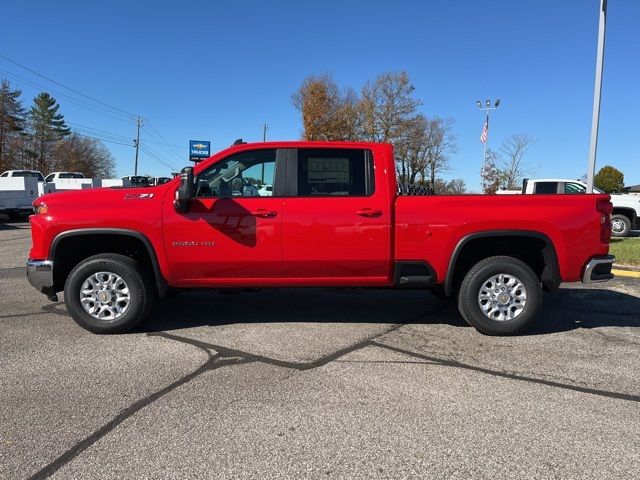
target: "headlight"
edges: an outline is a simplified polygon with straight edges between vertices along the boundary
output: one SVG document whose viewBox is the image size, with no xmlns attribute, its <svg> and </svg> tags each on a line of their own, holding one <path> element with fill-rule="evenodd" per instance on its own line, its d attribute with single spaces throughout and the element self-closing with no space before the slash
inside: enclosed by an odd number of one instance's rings
<svg viewBox="0 0 640 480">
<path fill-rule="evenodd" d="M 42 203 L 35 206 L 34 207 L 34 212 L 36 215 L 41 214 L 45 214 L 48 212 L 48 208 L 46 204 Z"/>
</svg>

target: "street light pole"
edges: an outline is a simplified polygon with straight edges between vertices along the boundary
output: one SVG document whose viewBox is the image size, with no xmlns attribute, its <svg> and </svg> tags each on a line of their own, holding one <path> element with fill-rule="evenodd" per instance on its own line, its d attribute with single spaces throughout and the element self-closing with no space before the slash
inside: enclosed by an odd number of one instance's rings
<svg viewBox="0 0 640 480">
<path fill-rule="evenodd" d="M 500 104 L 500 99 L 496 100 L 493 106 L 491 106 L 491 99 L 486 99 L 484 108 L 481 101 L 478 99 L 476 103 L 480 110 L 486 112 L 485 125 L 483 128 L 483 136 L 485 127 L 486 129 L 486 136 L 483 142 L 484 146 L 483 155 L 483 164 L 482 171 L 486 172 L 487 154 L 488 134 L 489 126 L 490 112 L 497 109 Z"/>
<path fill-rule="evenodd" d="M 606 20 L 607 0 L 600 0 L 599 24 L 596 65 L 593 106 L 592 123 L 589 156 L 589 164 L 587 174 L 587 183 L 586 192 L 593 193 L 595 169 L 599 124 L 603 68 L 605 41 Z"/>
</svg>

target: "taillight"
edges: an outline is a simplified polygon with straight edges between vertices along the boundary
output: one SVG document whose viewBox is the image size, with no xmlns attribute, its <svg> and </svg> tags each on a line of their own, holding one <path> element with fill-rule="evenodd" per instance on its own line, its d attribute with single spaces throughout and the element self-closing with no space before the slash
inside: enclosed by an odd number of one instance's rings
<svg viewBox="0 0 640 480">
<path fill-rule="evenodd" d="M 596 206 L 597 210 L 601 215 L 600 221 L 601 223 L 600 235 L 600 239 L 602 243 L 609 243 L 611 238 L 611 215 L 613 210 L 613 206 L 611 202 L 607 199 L 598 199 Z"/>
</svg>

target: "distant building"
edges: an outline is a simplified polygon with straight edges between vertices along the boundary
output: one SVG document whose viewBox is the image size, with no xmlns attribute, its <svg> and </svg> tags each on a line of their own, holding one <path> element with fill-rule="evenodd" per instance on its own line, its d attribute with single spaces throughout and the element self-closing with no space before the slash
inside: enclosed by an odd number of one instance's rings
<svg viewBox="0 0 640 480">
<path fill-rule="evenodd" d="M 623 191 L 626 193 L 635 193 L 640 194 L 640 185 L 632 185 L 634 186 L 630 186 L 624 187 Z"/>
</svg>

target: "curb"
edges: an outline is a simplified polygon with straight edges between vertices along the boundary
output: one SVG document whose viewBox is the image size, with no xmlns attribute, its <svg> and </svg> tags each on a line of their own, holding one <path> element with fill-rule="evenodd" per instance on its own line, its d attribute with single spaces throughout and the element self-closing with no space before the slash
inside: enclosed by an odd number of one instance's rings
<svg viewBox="0 0 640 480">
<path fill-rule="evenodd" d="M 614 263 L 612 266 L 613 269 L 621 270 L 626 271 L 640 272 L 640 266 L 630 265 L 618 264 Z"/>
<path fill-rule="evenodd" d="M 640 279 L 640 271 L 620 270 L 616 269 L 612 269 L 611 271 L 615 276 L 616 277 L 620 277 L 635 278 Z"/>
</svg>

